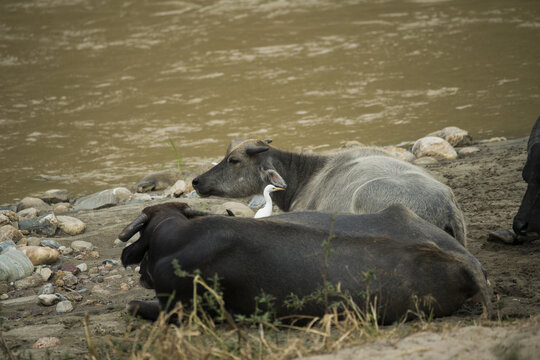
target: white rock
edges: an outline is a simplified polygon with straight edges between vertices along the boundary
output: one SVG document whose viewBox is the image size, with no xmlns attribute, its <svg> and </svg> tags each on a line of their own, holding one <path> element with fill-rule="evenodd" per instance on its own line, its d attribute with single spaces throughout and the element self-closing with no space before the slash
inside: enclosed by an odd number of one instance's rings
<svg viewBox="0 0 540 360">
<path fill-rule="evenodd" d="M 124 187 L 113 188 L 113 193 L 117 198 L 120 201 L 126 201 L 130 199 L 132 195 L 131 191 L 128 189 Z"/>
<path fill-rule="evenodd" d="M 68 235 L 77 235 L 85 231 L 86 225 L 84 222 L 76 218 L 67 216 L 62 216 L 57 216 L 58 222 L 58 227 Z"/>
<path fill-rule="evenodd" d="M 73 241 L 71 244 L 71 248 L 76 251 L 82 252 L 85 251 L 89 251 L 93 249 L 93 244 L 89 242 L 80 240 L 76 240 L 78 241 Z"/>
<path fill-rule="evenodd" d="M 0 300 L 5 300 L 9 299 L 9 295 L 4 293 L 5 294 L 0 295 Z"/>
<path fill-rule="evenodd" d="M 427 137 L 438 137 L 442 138 L 448 142 L 451 146 L 458 147 L 467 146 L 472 144 L 472 138 L 467 131 L 459 128 L 451 126 L 452 127 L 447 127 L 440 130 L 427 135 Z"/>
<path fill-rule="evenodd" d="M 21 219 L 25 219 L 34 218 L 38 216 L 39 214 L 38 210 L 34 208 L 27 208 L 23 210 L 22 210 L 17 213 Z"/>
<path fill-rule="evenodd" d="M 45 306 L 51 306 L 56 304 L 60 301 L 60 297 L 55 294 L 43 294 L 38 296 L 39 303 Z"/>
<path fill-rule="evenodd" d="M 227 209 L 231 210 L 236 216 L 245 217 L 254 217 L 254 211 L 246 205 L 241 203 L 235 202 L 227 202 L 220 205 L 213 207 L 213 212 L 217 214 L 227 214 Z"/>
<path fill-rule="evenodd" d="M 88 265 L 85 263 L 81 263 L 76 266 L 81 272 L 85 272 L 88 271 Z"/>
<path fill-rule="evenodd" d="M 413 146 L 412 151 L 415 156 L 419 158 L 426 156 L 430 156 L 434 157 L 438 160 L 453 160 L 457 158 L 457 154 L 454 148 L 445 140 L 441 138 L 437 137 L 423 137 L 425 138 L 418 139 Z"/>
<path fill-rule="evenodd" d="M 56 312 L 60 314 L 69 312 L 73 311 L 73 306 L 71 302 L 72 301 L 65 300 L 58 303 L 57 302 L 56 308 Z"/>
<path fill-rule="evenodd" d="M 175 184 L 165 190 L 165 195 L 176 195 L 178 196 L 182 194 L 186 191 L 187 185 L 185 181 L 183 180 L 177 180 Z"/>
<path fill-rule="evenodd" d="M 46 268 L 42 268 L 39 270 L 39 274 L 44 281 L 48 281 L 51 278 L 52 274 L 52 270 L 48 268 L 44 267 Z"/>
</svg>

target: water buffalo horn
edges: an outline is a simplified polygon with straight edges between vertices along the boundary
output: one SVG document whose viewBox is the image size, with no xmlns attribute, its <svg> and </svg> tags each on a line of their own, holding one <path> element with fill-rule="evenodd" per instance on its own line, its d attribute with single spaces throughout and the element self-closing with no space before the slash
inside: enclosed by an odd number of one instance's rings
<svg viewBox="0 0 540 360">
<path fill-rule="evenodd" d="M 135 220 L 125 227 L 119 235 L 118 237 L 121 241 L 125 242 L 128 240 L 143 227 L 148 219 L 148 217 L 146 214 L 142 213 L 142 214 L 138 216 Z"/>
<path fill-rule="evenodd" d="M 266 151 L 270 148 L 266 146 L 262 146 L 248 145 L 246 148 L 246 154 L 250 156 Z"/>
</svg>

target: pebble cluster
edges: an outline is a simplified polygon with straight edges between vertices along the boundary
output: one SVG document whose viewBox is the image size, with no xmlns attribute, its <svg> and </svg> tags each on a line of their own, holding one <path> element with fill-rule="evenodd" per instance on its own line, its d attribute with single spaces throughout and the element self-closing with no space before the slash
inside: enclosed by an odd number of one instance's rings
<svg viewBox="0 0 540 360">
<path fill-rule="evenodd" d="M 0 207 L 0 305 L 37 304 L 46 312 L 51 307 L 58 314 L 71 313 L 76 307 L 94 304 L 116 292 L 130 290 L 138 279 L 138 267 L 123 268 L 118 260 L 112 259 L 100 260 L 100 254 L 92 243 L 82 240 L 66 241 L 66 237 L 75 236 L 85 232 L 87 224 L 76 217 L 79 210 L 94 210 L 117 205 L 149 201 L 157 198 L 176 197 L 193 192 L 193 188 L 184 181 L 178 179 L 179 171 L 167 171 L 150 174 L 143 179 L 138 187 L 141 192 L 133 194 L 129 189 L 122 187 L 106 190 L 78 199 L 71 199 L 67 190 L 49 190 L 44 193 L 25 198 L 16 204 Z M 41 338 L 34 344 L 34 348 L 44 348 L 59 345 L 57 338 Z M 29 314 L 8 314 L 9 320 L 14 320 Z M 144 193 L 148 191 L 164 190 L 157 194 Z M 116 241 L 112 246 L 125 246 L 122 242 Z M 57 240 L 56 235 L 63 238 Z M 29 293 L 34 295 L 23 296 Z"/>
</svg>

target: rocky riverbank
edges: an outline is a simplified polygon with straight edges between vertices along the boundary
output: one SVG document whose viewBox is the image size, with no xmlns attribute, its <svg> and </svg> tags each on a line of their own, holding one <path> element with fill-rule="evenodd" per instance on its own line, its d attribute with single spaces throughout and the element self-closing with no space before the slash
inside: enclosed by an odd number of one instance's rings
<svg viewBox="0 0 540 360">
<path fill-rule="evenodd" d="M 243 216 L 253 216 L 253 210 L 248 206 L 250 199 L 198 198 L 190 186 L 190 178 L 176 171 L 165 171 L 147 176 L 138 183 L 121 188 L 110 189 L 79 199 L 71 199 L 65 191 L 52 190 L 6 206 L 0 212 L 0 297 L 0 326 L 5 343 L 12 354 L 32 354 L 34 358 L 45 357 L 45 348 L 54 355 L 69 354 L 76 358 L 88 353 L 82 321 L 85 311 L 91 316 L 90 331 L 98 342 L 109 336 L 122 336 L 130 322 L 123 309 L 129 300 L 152 298 L 154 293 L 139 287 L 137 268 L 123 268 L 118 261 L 123 245 L 116 236 L 145 206 L 166 201 L 182 201 L 197 209 L 222 213 L 228 208 Z M 482 263 L 488 272 L 503 325 L 520 320 L 519 324 L 532 328 L 540 341 L 538 321 L 540 310 L 540 240 L 515 246 L 486 241 L 489 231 L 510 227 L 526 187 L 520 173 L 526 158 L 526 139 L 475 142 L 465 133 L 447 129 L 412 143 L 386 149 L 397 157 L 423 165 L 453 189 L 468 221 L 469 249 Z M 457 315 L 449 318 L 437 319 L 438 323 L 465 324 L 477 318 Z M 497 336 L 485 338 L 495 346 Z M 485 349 L 477 357 L 485 359 Z M 4 267 L 10 261 L 11 267 Z M 383 352 L 386 345 L 380 345 Z"/>
</svg>

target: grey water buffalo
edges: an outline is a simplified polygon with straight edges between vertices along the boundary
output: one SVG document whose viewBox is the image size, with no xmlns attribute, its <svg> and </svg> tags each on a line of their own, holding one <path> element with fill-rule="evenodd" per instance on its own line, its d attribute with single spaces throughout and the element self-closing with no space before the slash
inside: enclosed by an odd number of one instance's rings
<svg viewBox="0 0 540 360">
<path fill-rule="evenodd" d="M 377 213 L 392 204 L 403 204 L 421 217 L 447 232 L 465 246 L 466 242 L 466 229 L 463 215 L 456 202 L 451 189 L 435 179 L 426 171 L 414 165 L 396 159 L 383 150 L 370 147 L 364 147 L 329 156 L 300 154 L 283 151 L 269 145 L 269 141 L 253 140 L 244 140 L 229 148 L 224 159 L 207 172 L 195 178 L 192 182 L 195 189 L 201 196 L 243 197 L 261 193 L 268 183 L 286 190 L 270 194 L 273 200 L 283 211 L 314 210 L 324 212 L 349 212 L 357 214 Z"/>
<path fill-rule="evenodd" d="M 323 274 L 326 268 L 327 282 L 351 297 L 358 304 L 364 304 L 366 292 L 378 305 L 378 320 L 382 323 L 391 323 L 407 317 L 410 311 L 419 311 L 436 316 L 451 315 L 470 297 L 480 302 L 489 310 L 490 294 L 482 269 L 469 252 L 445 232 L 420 218 L 402 205 L 393 205 L 376 214 L 360 215 L 327 214 L 310 212 L 257 219 L 210 215 L 191 209 L 184 203 L 172 202 L 145 208 L 140 216 L 127 226 L 118 237 L 125 242 L 139 231 L 141 237 L 123 250 L 121 258 L 124 266 L 141 262 L 141 279 L 146 286 L 155 290 L 159 302 L 132 301 L 129 305 L 130 312 L 136 309 L 141 317 L 154 320 L 161 310 L 169 310 L 178 301 L 188 305 L 193 295 L 193 277 L 175 274 L 177 267 L 188 273 L 199 271 L 204 278 L 211 278 L 217 273 L 227 312 L 248 315 L 256 310 L 256 297 L 264 293 L 273 295 L 275 316 L 303 315 L 322 316 L 326 307 L 319 301 L 307 301 L 299 308 L 291 308 L 286 304 L 292 293 L 299 299 L 308 299 L 324 288 Z M 330 239 L 327 267 L 325 261 L 326 248 L 320 245 Z M 370 272 L 374 275 L 369 281 L 365 278 Z"/>
</svg>

